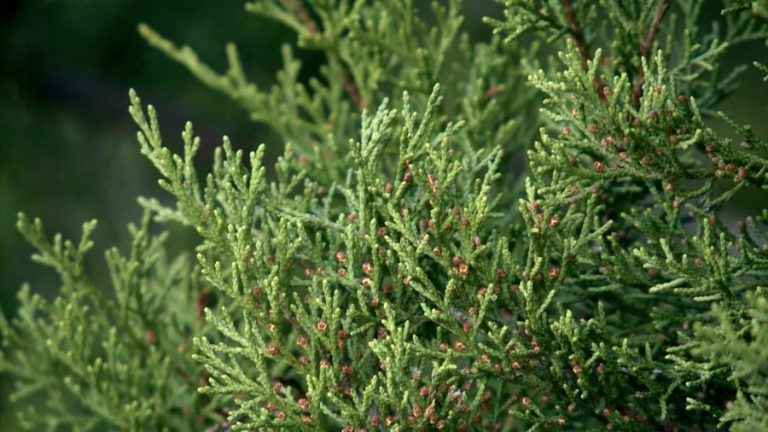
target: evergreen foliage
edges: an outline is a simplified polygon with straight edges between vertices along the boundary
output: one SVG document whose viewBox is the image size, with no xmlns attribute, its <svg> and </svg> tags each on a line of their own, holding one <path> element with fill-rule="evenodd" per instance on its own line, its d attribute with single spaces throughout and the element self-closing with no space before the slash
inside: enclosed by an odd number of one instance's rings
<svg viewBox="0 0 768 432">
<path fill-rule="evenodd" d="M 111 292 L 94 286 L 81 265 L 95 223 L 85 224 L 81 241 L 47 240 L 41 222 L 19 217 L 19 230 L 39 252 L 33 257 L 61 274 L 60 296 L 50 303 L 22 288 L 18 318 L 0 318 L 3 349 L 0 369 L 16 379 L 18 401 L 42 393 L 46 408 L 22 410 L 23 423 L 32 430 L 604 430 L 768 430 L 768 249 L 768 209 L 735 224 L 724 221 L 734 196 L 768 188 L 768 142 L 716 108 L 734 90 L 746 66 L 723 71 L 723 56 L 735 45 L 768 39 L 766 1 L 721 3 L 722 17 L 702 25 L 703 0 L 595 1 L 504 0 L 502 17 L 488 20 L 495 33 L 489 42 L 473 42 L 463 29 L 462 1 L 434 2 L 428 11 L 418 10 L 412 0 L 260 0 L 245 8 L 296 30 L 299 48 L 323 52 L 327 60 L 316 77 L 300 82 L 300 65 L 289 46 L 282 49 L 285 65 L 272 88 L 265 91 L 247 80 L 234 46 L 227 46 L 228 69 L 220 74 L 145 25 L 138 29 L 148 42 L 184 66 L 207 85 L 226 94 L 277 132 L 286 145 L 272 172 L 262 164 L 266 146 L 245 154 L 224 138 L 209 174 L 199 175 L 193 162 L 200 143 L 189 123 L 182 133 L 183 153 L 175 154 L 163 144 L 156 111 L 130 92 L 130 114 L 137 125 L 140 149 L 162 176 L 159 185 L 174 198 L 174 206 L 152 198 L 139 199 L 146 212 L 127 257 L 112 248 L 105 254 L 112 279 Z M 200 234 L 196 257 L 166 257 L 163 234 L 151 235 L 150 223 L 181 223 Z M 727 136 L 713 129 L 718 119 L 731 126 Z"/>
</svg>

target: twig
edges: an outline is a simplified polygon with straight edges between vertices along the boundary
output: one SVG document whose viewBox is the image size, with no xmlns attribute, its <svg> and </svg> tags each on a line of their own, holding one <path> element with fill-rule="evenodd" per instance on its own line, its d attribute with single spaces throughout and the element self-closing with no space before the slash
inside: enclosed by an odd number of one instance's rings
<svg viewBox="0 0 768 432">
<path fill-rule="evenodd" d="M 310 35 L 310 36 L 315 37 L 319 35 L 319 31 L 317 25 L 309 14 L 306 10 L 301 4 L 297 3 L 293 0 L 282 0 L 286 7 L 293 11 L 302 23 L 306 28 Z"/>
<path fill-rule="evenodd" d="M 306 28 L 309 34 L 313 38 L 317 38 L 321 35 L 319 29 L 315 21 L 301 3 L 293 0 L 282 0 L 283 4 L 289 9 L 293 11 Z M 361 110 L 365 109 L 365 104 L 356 85 L 352 79 L 348 71 L 345 71 L 343 77 L 343 87 L 356 106 Z M 336 58 L 336 54 L 327 48 L 325 51 L 326 56 Z M 344 62 L 339 63 L 343 65 Z"/>
<path fill-rule="evenodd" d="M 360 95 L 357 87 L 351 78 L 348 72 L 344 73 L 343 81 L 345 90 L 348 94 L 360 111 L 364 110 L 366 106 L 364 101 Z"/>
<path fill-rule="evenodd" d="M 657 10 L 652 22 L 651 27 L 640 47 L 641 57 L 647 60 L 649 57 L 651 48 L 656 37 L 660 29 L 661 23 L 669 8 L 669 0 L 659 0 Z M 643 91 L 643 86 L 645 78 L 645 73 L 641 63 L 641 67 L 635 78 L 633 84 L 632 101 L 633 107 L 638 108 L 640 105 L 640 101 Z"/>
<path fill-rule="evenodd" d="M 565 13 L 565 17 L 568 23 L 570 36 L 573 38 L 579 52 L 581 63 L 585 71 L 586 71 L 590 68 L 588 63 L 591 57 L 583 32 L 580 27 L 574 13 L 570 0 L 563 0 L 563 8 Z M 603 101 L 606 99 L 603 90 L 605 86 L 601 78 L 596 75 L 593 82 L 599 98 Z"/>
</svg>

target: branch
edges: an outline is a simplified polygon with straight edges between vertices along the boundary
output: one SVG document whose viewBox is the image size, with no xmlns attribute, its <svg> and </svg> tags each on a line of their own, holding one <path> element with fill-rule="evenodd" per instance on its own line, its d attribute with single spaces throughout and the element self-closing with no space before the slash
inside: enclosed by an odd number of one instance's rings
<svg viewBox="0 0 768 432">
<path fill-rule="evenodd" d="M 311 37 L 316 38 L 315 37 L 319 36 L 319 31 L 317 25 L 307 11 L 301 4 L 297 3 L 293 0 L 282 0 L 283 4 L 289 9 L 294 12 L 299 19 L 306 28 L 309 33 Z"/>
<path fill-rule="evenodd" d="M 583 33 L 575 16 L 570 0 L 563 0 L 563 7 L 566 20 L 568 24 L 568 32 L 575 42 L 580 55 L 581 63 L 585 71 L 589 68 L 588 62 L 591 58 L 587 44 Z M 596 75 L 594 79 L 594 85 L 600 100 L 604 101 L 605 97 L 603 90 L 605 86 L 601 78 Z"/>
<path fill-rule="evenodd" d="M 651 48 L 656 37 L 661 27 L 661 23 L 669 8 L 669 0 L 659 0 L 657 10 L 652 22 L 651 27 L 646 37 L 640 46 L 641 57 L 647 60 L 649 57 Z M 641 63 L 640 69 L 634 80 L 632 96 L 632 103 L 634 108 L 638 108 L 640 104 L 640 99 L 644 90 L 642 89 L 645 77 L 645 72 Z"/>
<path fill-rule="evenodd" d="M 319 28 L 314 20 L 301 3 L 293 0 L 282 0 L 283 4 L 289 9 L 294 12 L 299 19 L 306 28 L 311 38 L 319 38 L 320 34 Z M 348 72 L 345 72 L 343 76 L 343 87 L 356 106 L 362 111 L 365 107 L 365 103 L 361 97 L 358 89 Z M 326 48 L 325 53 L 327 57 L 336 57 L 334 53 Z"/>
</svg>

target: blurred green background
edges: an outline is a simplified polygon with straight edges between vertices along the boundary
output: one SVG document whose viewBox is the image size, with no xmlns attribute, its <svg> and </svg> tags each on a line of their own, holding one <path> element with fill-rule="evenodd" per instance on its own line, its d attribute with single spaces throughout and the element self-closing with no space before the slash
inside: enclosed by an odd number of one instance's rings
<svg viewBox="0 0 768 432">
<path fill-rule="evenodd" d="M 282 146 L 266 128 L 249 120 L 247 114 L 227 98 L 205 88 L 179 66 L 145 44 L 135 29 L 139 22 L 147 23 L 172 40 L 192 46 L 205 61 L 221 71 L 225 64 L 223 45 L 230 40 L 237 43 L 248 76 L 261 86 L 269 86 L 280 63 L 280 44 L 293 41 L 293 35 L 284 27 L 244 12 L 242 0 L 223 0 L 215 2 L 108 0 L 0 0 L 0 306 L 7 317 L 15 314 L 15 292 L 23 282 L 30 282 L 34 291 L 51 298 L 59 285 L 53 272 L 29 261 L 32 250 L 14 229 L 18 210 L 44 219 L 48 233 L 61 232 L 68 238 L 78 238 L 82 222 L 94 218 L 101 221 L 95 237 L 96 245 L 86 264 L 97 282 L 105 282 L 103 251 L 109 245 L 128 246 L 126 224 L 137 221 L 141 211 L 135 200 L 138 195 L 164 197 L 156 184 L 157 174 L 139 153 L 134 128 L 127 113 L 127 90 L 134 87 L 145 102 L 157 107 L 166 143 L 179 149 L 182 124 L 191 119 L 203 141 L 199 163 L 203 170 L 209 163 L 213 148 L 226 133 L 238 148 L 250 149 L 263 142 L 275 150 Z M 760 74 L 750 69 L 741 91 L 722 106 L 740 121 L 753 124 L 759 136 L 768 136 L 768 85 L 760 84 Z M 480 22 L 480 17 L 500 12 L 494 0 L 467 0 L 468 26 L 477 37 L 488 37 L 490 30 Z M 18 428 L 6 398 L 10 385 L 0 376 L 0 431 L 14 431 Z M 761 43 L 744 47 L 727 58 L 734 64 L 768 57 Z M 315 53 L 300 52 L 307 77 L 323 59 Z M 177 247 L 191 244 L 188 236 L 180 235 Z"/>
<path fill-rule="evenodd" d="M 237 42 L 251 78 L 267 86 L 280 62 L 279 44 L 293 39 L 285 28 L 243 12 L 242 0 L 219 1 L 213 8 L 210 2 L 108 0 L 28 1 L 1 0 L 0 8 L 0 306 L 7 315 L 13 315 L 16 305 L 15 292 L 23 282 L 29 282 L 34 291 L 51 298 L 59 285 L 54 272 L 30 261 L 32 250 L 15 230 L 17 211 L 43 218 L 48 233 L 61 232 L 68 238 L 78 238 L 82 222 L 95 218 L 100 221 L 87 265 L 96 280 L 106 287 L 103 250 L 111 245 L 128 246 L 126 225 L 139 219 L 142 211 L 136 202 L 137 195 L 165 196 L 156 185 L 157 174 L 139 152 L 134 127 L 127 113 L 129 88 L 135 88 L 145 102 L 157 106 L 166 143 L 180 147 L 180 135 L 184 122 L 191 119 L 202 138 L 201 165 L 206 164 L 214 147 L 226 133 L 243 149 L 273 139 L 267 130 L 249 120 L 247 114 L 225 97 L 204 88 L 188 73 L 151 48 L 139 36 L 135 28 L 139 22 L 147 22 L 172 39 L 192 45 L 213 67 L 224 67 L 224 46 L 227 41 Z M 10 384 L 0 377 L 0 431 L 14 431 L 19 428 L 7 399 Z"/>
</svg>

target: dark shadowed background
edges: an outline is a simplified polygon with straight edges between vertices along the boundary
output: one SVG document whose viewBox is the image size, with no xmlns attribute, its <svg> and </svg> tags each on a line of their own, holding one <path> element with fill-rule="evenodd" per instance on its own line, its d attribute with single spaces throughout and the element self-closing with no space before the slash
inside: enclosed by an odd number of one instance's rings
<svg viewBox="0 0 768 432">
<path fill-rule="evenodd" d="M 228 40 L 237 43 L 248 76 L 261 86 L 269 86 L 280 63 L 280 44 L 293 41 L 293 35 L 284 27 L 244 12 L 242 0 L 225 0 L 214 2 L 171 0 L 147 2 L 131 0 L 0 0 L 0 306 L 7 316 L 13 316 L 16 307 L 15 292 L 23 282 L 30 282 L 34 291 L 51 298 L 59 287 L 54 272 L 29 261 L 32 250 L 14 229 L 18 210 L 45 220 L 47 233 L 62 232 L 66 238 L 78 238 L 82 222 L 95 218 L 101 221 L 95 237 L 96 245 L 86 264 L 96 280 L 106 287 L 103 250 L 110 245 L 127 246 L 127 223 L 138 221 L 141 211 L 135 200 L 138 195 L 164 196 L 156 185 L 157 173 L 139 153 L 133 125 L 127 113 L 127 89 L 135 88 L 145 103 L 153 103 L 158 110 L 166 143 L 179 149 L 183 122 L 191 120 L 203 141 L 199 166 L 206 170 L 213 148 L 226 133 L 237 147 L 250 149 L 262 142 L 279 151 L 281 144 L 266 128 L 249 120 L 247 114 L 226 97 L 205 88 L 179 66 L 145 44 L 136 31 L 137 24 L 144 21 L 174 41 L 191 45 L 205 61 L 221 71 L 225 62 L 223 47 Z M 758 73 L 750 69 L 739 92 L 721 106 L 743 123 L 753 123 L 759 136 L 768 136 L 768 85 L 762 84 Z M 493 0 L 467 0 L 467 24 L 476 37 L 487 37 L 491 31 L 480 22 L 481 16 L 500 13 Z M 9 386 L 0 375 L 0 431 L 14 431 L 18 428 L 7 401 Z M 726 61 L 733 65 L 756 59 L 768 60 L 767 49 L 755 43 L 731 54 Z M 314 53 L 299 52 L 308 77 L 323 58 Z M 190 247 L 191 237 L 181 230 L 173 247 Z"/>
</svg>

